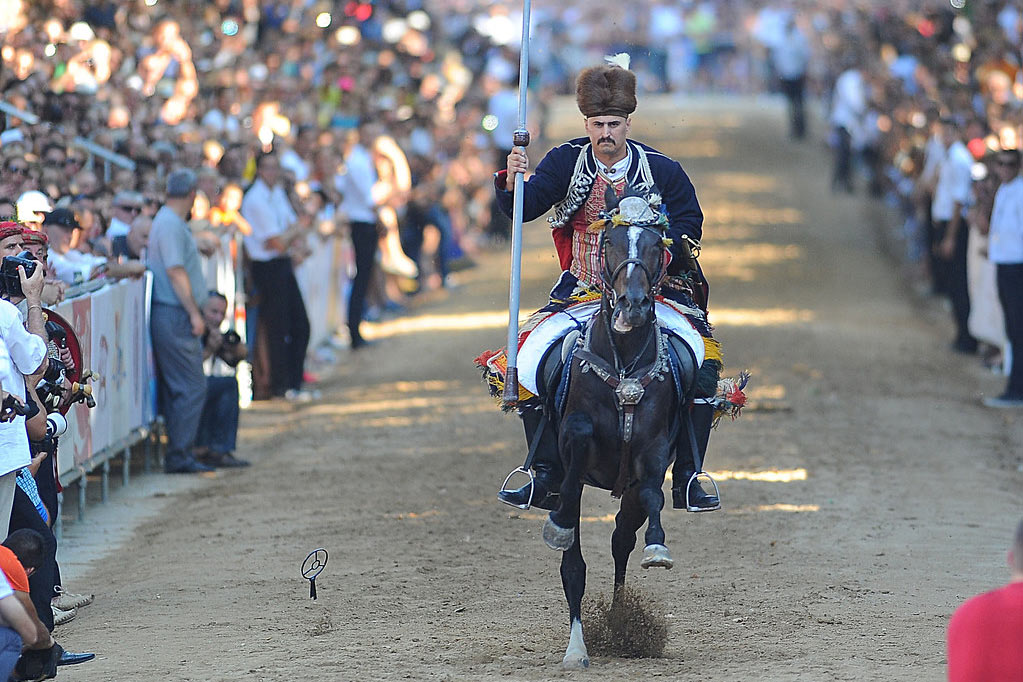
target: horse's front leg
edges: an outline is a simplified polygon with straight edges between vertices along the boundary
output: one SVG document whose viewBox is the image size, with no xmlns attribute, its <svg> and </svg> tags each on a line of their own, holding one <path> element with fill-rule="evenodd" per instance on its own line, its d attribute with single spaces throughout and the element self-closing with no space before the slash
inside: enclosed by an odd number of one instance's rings
<svg viewBox="0 0 1023 682">
<path fill-rule="evenodd" d="M 578 518 L 577 517 L 573 535 L 573 542 L 571 547 L 563 553 L 561 565 L 561 576 L 570 614 L 570 638 L 562 663 L 564 669 L 580 669 L 588 667 L 589 659 L 584 639 L 581 618 L 581 604 L 585 588 L 586 566 L 581 553 Z"/>
<path fill-rule="evenodd" d="M 663 483 L 668 460 L 667 446 L 658 449 L 663 451 L 658 458 L 654 458 L 645 475 L 640 482 L 638 495 L 640 503 L 648 518 L 648 526 L 645 535 L 646 546 L 641 564 L 643 568 L 657 567 L 672 568 L 673 561 L 669 551 L 665 544 L 665 535 L 661 522 L 661 512 L 664 504 Z"/>
<path fill-rule="evenodd" d="M 626 573 L 629 557 L 636 544 L 636 533 L 646 519 L 646 514 L 638 499 L 637 490 L 633 489 L 626 492 L 622 499 L 620 509 L 615 519 L 616 525 L 611 537 L 611 548 L 614 561 L 614 588 L 615 592 L 625 584 Z"/>
<path fill-rule="evenodd" d="M 577 412 L 569 415 L 563 420 L 560 432 L 559 446 L 565 466 L 565 473 L 560 492 L 558 508 L 550 513 L 543 527 L 543 538 L 547 545 L 553 549 L 567 551 L 572 545 L 575 530 L 579 523 L 582 488 L 581 480 L 582 470 L 586 464 L 593 439 L 593 427 L 589 416 Z"/>
</svg>

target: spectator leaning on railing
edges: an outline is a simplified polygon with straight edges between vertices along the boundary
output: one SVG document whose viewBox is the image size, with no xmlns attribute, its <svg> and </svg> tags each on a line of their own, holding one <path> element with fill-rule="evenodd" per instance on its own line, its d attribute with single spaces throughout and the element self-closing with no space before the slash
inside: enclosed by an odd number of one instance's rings
<svg viewBox="0 0 1023 682">
<path fill-rule="evenodd" d="M 3 298 L 0 302 L 0 339 L 10 360 L 0 378 L 3 391 L 16 397 L 23 405 L 26 399 L 25 376 L 45 371 L 47 364 L 46 336 L 40 298 L 44 282 L 43 267 L 36 267 L 31 277 L 26 277 L 22 267 L 18 265 L 19 287 L 12 282 L 3 282 Z M 0 528 L 5 530 L 9 527 L 18 470 L 30 464 L 31 458 L 24 416 L 18 416 L 10 422 L 0 422 Z M 15 305 L 23 300 L 27 303 L 27 330 Z"/>
</svg>

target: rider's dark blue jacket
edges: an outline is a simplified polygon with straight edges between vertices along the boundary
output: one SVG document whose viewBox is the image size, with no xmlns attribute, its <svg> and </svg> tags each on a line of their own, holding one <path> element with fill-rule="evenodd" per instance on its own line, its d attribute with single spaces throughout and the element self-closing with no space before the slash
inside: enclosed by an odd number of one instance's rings
<svg viewBox="0 0 1023 682">
<path fill-rule="evenodd" d="M 660 194 L 669 219 L 668 236 L 674 239 L 671 249 L 673 258 L 677 264 L 682 245 L 681 234 L 700 240 L 702 233 L 703 215 L 692 183 L 679 163 L 649 146 L 630 140 L 628 144 L 632 147 L 632 160 L 627 176 L 630 184 L 636 186 L 641 180 L 640 155 L 636 148 L 642 148 L 647 159 L 656 189 L 652 191 Z M 596 164 L 588 138 L 583 137 L 571 140 L 550 150 L 537 166 L 534 173 L 525 184 L 523 203 L 523 220 L 528 221 L 538 218 L 567 197 L 580 154 L 585 149 L 589 150 L 584 169 L 591 173 L 595 172 Z M 507 171 L 502 171 L 495 176 L 495 192 L 500 209 L 510 217 L 512 213 L 513 193 L 506 187 Z M 566 228 L 555 224 L 555 230 Z"/>
</svg>

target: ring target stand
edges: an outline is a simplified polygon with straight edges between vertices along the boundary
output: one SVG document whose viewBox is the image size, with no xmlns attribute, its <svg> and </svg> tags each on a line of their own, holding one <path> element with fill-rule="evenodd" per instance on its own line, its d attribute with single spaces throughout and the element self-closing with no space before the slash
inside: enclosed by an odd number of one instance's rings
<svg viewBox="0 0 1023 682">
<path fill-rule="evenodd" d="M 304 578 L 310 581 L 310 598 L 316 601 L 317 595 L 315 581 L 317 576 L 324 570 L 328 560 L 328 554 L 326 548 L 317 548 L 308 554 L 303 562 L 301 571 Z"/>
</svg>

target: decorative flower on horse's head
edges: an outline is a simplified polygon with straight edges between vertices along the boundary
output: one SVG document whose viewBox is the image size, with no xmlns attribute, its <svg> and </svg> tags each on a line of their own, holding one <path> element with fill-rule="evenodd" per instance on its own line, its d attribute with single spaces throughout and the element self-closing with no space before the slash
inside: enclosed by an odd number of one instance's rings
<svg viewBox="0 0 1023 682">
<path fill-rule="evenodd" d="M 657 221 L 657 213 L 646 199 L 636 196 L 626 196 L 620 200 L 618 207 L 618 217 L 631 224 L 651 224 Z"/>
</svg>

